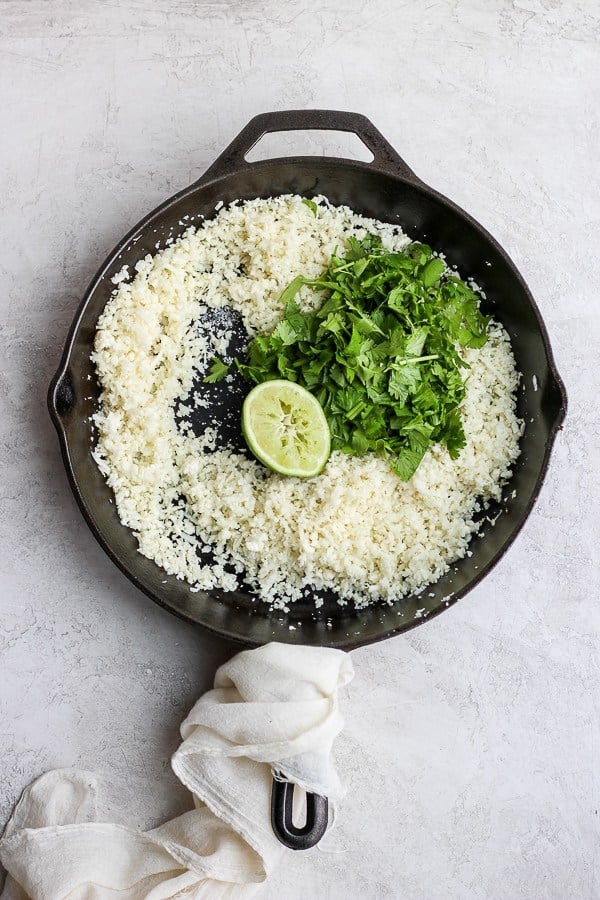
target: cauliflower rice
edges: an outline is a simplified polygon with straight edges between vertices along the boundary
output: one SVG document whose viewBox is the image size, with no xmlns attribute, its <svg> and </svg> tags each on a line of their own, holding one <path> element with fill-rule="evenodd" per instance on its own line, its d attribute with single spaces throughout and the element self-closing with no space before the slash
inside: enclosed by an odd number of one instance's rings
<svg viewBox="0 0 600 900">
<path fill-rule="evenodd" d="M 455 462 L 442 445 L 432 447 L 409 483 L 401 482 L 385 460 L 371 455 L 360 458 L 334 452 L 321 476 L 308 480 L 280 476 L 231 448 L 217 447 L 218 427 L 196 436 L 181 415 L 203 399 L 192 387 L 216 355 L 227 355 L 230 336 L 227 316 L 210 331 L 198 324 L 207 308 L 232 307 L 240 313 L 249 335 L 272 330 L 283 313 L 280 294 L 296 274 L 317 277 L 350 234 L 361 238 L 367 230 L 378 233 L 387 249 L 399 249 L 409 241 L 398 227 L 359 216 L 346 207 L 334 207 L 320 197 L 317 218 L 298 196 L 284 196 L 233 204 L 159 252 L 140 261 L 130 282 L 125 271 L 114 279 L 117 286 L 98 323 L 93 358 L 103 388 L 95 421 L 99 433 L 93 456 L 114 493 L 120 520 L 135 533 L 141 553 L 157 562 L 167 572 L 187 581 L 193 590 L 218 588 L 235 591 L 244 580 L 262 601 L 281 609 L 304 595 L 306 588 L 334 590 L 341 603 L 353 602 L 358 608 L 377 601 L 390 603 L 437 580 L 453 562 L 467 553 L 469 541 L 478 528 L 473 516 L 491 499 L 498 499 L 518 453 L 522 424 L 515 413 L 515 394 L 519 379 L 507 332 L 492 322 L 485 347 L 462 353 L 470 367 L 462 413 L 468 443 Z M 297 298 L 304 310 L 319 301 L 304 287 Z M 213 550 L 211 563 L 202 562 L 199 551 Z"/>
</svg>

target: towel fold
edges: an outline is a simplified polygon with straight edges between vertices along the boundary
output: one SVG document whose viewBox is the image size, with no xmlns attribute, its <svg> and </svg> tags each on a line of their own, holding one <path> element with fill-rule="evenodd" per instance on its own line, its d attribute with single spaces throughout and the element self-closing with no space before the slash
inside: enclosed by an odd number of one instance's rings
<svg viewBox="0 0 600 900">
<path fill-rule="evenodd" d="M 150 831 L 141 832 L 126 827 L 97 821 L 95 776 L 69 769 L 47 772 L 25 790 L 0 840 L 0 859 L 9 873 L 1 900 L 144 900 L 166 900 L 170 898 L 233 900 L 249 897 L 257 890 L 284 853 L 270 826 L 271 777 L 293 781 L 308 791 L 327 796 L 334 805 L 343 791 L 331 757 L 332 743 L 344 725 L 338 707 L 338 689 L 349 682 L 354 674 L 349 655 L 337 650 L 272 643 L 258 649 L 241 652 L 217 671 L 213 688 L 199 699 L 181 726 L 182 743 L 172 758 L 173 771 L 193 795 L 194 809 Z"/>
</svg>

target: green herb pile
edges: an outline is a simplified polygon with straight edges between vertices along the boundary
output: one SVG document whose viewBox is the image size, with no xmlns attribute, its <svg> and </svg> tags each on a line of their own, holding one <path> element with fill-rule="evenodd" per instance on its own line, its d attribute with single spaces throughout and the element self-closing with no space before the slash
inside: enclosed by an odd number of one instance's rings
<svg viewBox="0 0 600 900">
<path fill-rule="evenodd" d="M 332 449 L 361 456 L 369 452 L 388 457 L 392 469 L 403 480 L 410 479 L 431 443 L 444 443 L 453 459 L 466 444 L 459 408 L 465 394 L 464 376 L 467 368 L 459 349 L 485 345 L 488 319 L 480 313 L 478 297 L 458 276 L 451 274 L 426 244 L 412 243 L 400 252 L 387 252 L 376 235 L 368 234 L 361 241 L 350 236 L 346 256 L 334 255 L 326 271 L 316 281 L 297 277 L 282 294 L 286 314 L 270 335 L 259 335 L 249 343 L 247 361 L 235 361 L 243 376 L 257 383 L 279 377 L 300 383 L 316 396 L 324 409 L 332 434 Z M 294 298 L 304 284 L 323 294 L 325 300 L 317 311 L 303 313 Z M 222 361 L 215 360 L 207 381 L 219 380 L 228 372 Z"/>
</svg>

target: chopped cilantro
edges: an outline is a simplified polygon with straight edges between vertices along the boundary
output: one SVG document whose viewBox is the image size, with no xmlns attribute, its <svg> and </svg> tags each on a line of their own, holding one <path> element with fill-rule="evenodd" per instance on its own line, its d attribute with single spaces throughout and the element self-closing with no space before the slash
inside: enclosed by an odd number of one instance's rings
<svg viewBox="0 0 600 900">
<path fill-rule="evenodd" d="M 314 200 L 308 198 L 304 198 L 301 202 L 305 205 L 312 211 L 314 216 L 317 217 L 318 207 Z"/>
<path fill-rule="evenodd" d="M 297 382 L 314 393 L 323 407 L 332 434 L 332 449 L 361 456 L 370 451 L 388 459 L 393 470 L 402 480 L 410 480 L 430 445 L 443 442 L 454 459 L 466 444 L 459 408 L 465 394 L 464 372 L 467 367 L 460 354 L 461 347 L 481 347 L 486 342 L 488 319 L 480 313 L 478 296 L 424 244 L 412 243 L 400 252 L 385 251 L 378 236 L 368 233 L 360 240 L 350 236 L 345 256 L 334 254 L 326 271 L 314 281 L 297 276 L 284 291 L 285 315 L 270 335 L 259 335 L 250 342 L 246 360 L 235 363 L 245 378 L 258 383 L 279 377 Z M 316 311 L 302 312 L 295 298 L 303 284 L 322 294 L 323 302 Z M 216 359 L 205 381 L 218 381 L 228 369 Z"/>
<path fill-rule="evenodd" d="M 203 379 L 203 383 L 215 383 L 224 379 L 229 371 L 229 366 L 219 359 L 214 357 L 209 372 Z"/>
</svg>

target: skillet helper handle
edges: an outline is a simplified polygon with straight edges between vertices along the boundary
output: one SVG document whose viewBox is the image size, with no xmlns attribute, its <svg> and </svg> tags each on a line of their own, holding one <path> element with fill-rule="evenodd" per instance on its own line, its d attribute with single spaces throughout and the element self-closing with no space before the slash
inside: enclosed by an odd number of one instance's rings
<svg viewBox="0 0 600 900">
<path fill-rule="evenodd" d="M 60 427 L 63 419 L 71 412 L 74 407 L 76 402 L 76 398 L 72 375 L 70 369 L 61 364 L 50 385 L 47 397 L 48 408 L 52 419 L 56 427 Z"/>
<path fill-rule="evenodd" d="M 317 110 L 293 110 L 269 112 L 257 115 L 248 123 L 204 174 L 199 181 L 202 182 L 225 175 L 244 167 L 251 168 L 253 164 L 246 161 L 245 157 L 265 134 L 289 131 L 318 130 L 329 131 L 341 131 L 355 134 L 373 154 L 374 158 L 371 163 L 355 163 L 364 166 L 399 175 L 414 183 L 421 183 L 416 175 L 369 119 L 361 114 L 343 111 L 315 109 Z"/>
<path fill-rule="evenodd" d="M 306 820 L 304 825 L 298 827 L 293 824 L 293 794 L 295 785 L 290 782 L 273 779 L 271 798 L 271 818 L 273 830 L 279 841 L 287 847 L 294 850 L 306 850 L 316 845 L 324 835 L 328 824 L 328 801 L 327 797 L 307 792 L 306 799 Z"/>
</svg>

